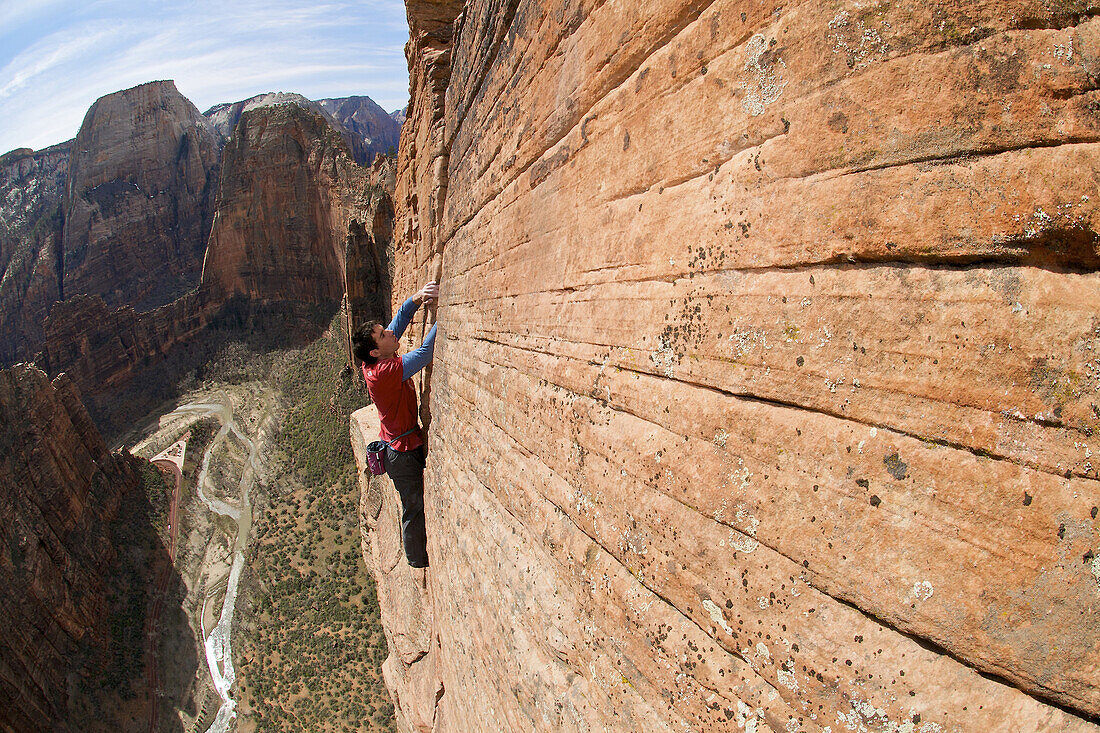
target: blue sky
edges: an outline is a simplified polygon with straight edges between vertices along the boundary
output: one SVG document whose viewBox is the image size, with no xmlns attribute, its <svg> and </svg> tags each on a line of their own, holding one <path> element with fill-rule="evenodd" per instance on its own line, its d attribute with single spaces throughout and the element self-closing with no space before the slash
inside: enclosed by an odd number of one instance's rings
<svg viewBox="0 0 1100 733">
<path fill-rule="evenodd" d="M 0 153 L 19 147 L 42 148 L 74 137 L 89 106 L 100 96 L 153 80 L 168 79 L 203 112 L 218 102 L 231 102 L 269 91 L 297 92 L 313 99 L 367 94 L 389 112 L 408 104 L 408 77 L 403 47 L 409 35 L 403 0 L 261 0 L 82 0 L 0 0 Z"/>
</svg>

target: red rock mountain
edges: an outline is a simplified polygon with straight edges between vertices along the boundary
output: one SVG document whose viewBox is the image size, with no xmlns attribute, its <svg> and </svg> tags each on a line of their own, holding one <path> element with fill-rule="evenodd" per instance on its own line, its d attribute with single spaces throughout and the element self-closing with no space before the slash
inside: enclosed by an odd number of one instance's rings
<svg viewBox="0 0 1100 733">
<path fill-rule="evenodd" d="M 129 304 L 141 312 L 166 303 L 196 286 L 212 218 L 218 167 L 218 146 L 208 123 L 191 103 L 178 92 L 170 80 L 149 83 L 101 98 L 90 108 L 73 144 L 64 207 L 63 260 L 63 296 L 98 295 L 110 306 Z"/>
<path fill-rule="evenodd" d="M 223 154 L 222 178 L 217 199 L 217 212 L 203 266 L 202 289 L 218 301 L 237 294 L 262 302 L 289 301 L 318 304 L 335 302 L 344 295 L 345 244 L 354 210 L 365 205 L 369 192 L 369 175 L 355 164 L 341 136 L 319 113 L 293 103 L 255 108 L 244 112 Z"/>
<path fill-rule="evenodd" d="M 363 487 L 364 555 L 376 574 L 391 655 L 384 668 L 403 730 L 1100 731 L 1100 276 L 1097 253 L 1100 218 L 1100 19 L 1090 3 L 855 4 L 658 1 L 581 4 L 556 0 L 472 3 L 408 0 L 411 103 L 402 136 L 396 200 L 394 302 L 441 273 L 425 499 L 431 569 L 414 572 L 402 560 L 397 496 L 387 482 Z M 356 443 L 374 439 L 369 407 L 353 426 Z"/>
<path fill-rule="evenodd" d="M 0 611 L 6 623 L 0 644 L 0 731 L 75 730 L 70 715 L 74 692 L 108 648 L 108 575 L 118 565 L 108 528 L 118 513 L 123 494 L 141 490 L 136 458 L 109 452 L 82 404 L 72 382 L 62 376 L 51 383 L 42 371 L 23 365 L 0 372 L 0 534 L 3 550 L 0 554 Z"/>
<path fill-rule="evenodd" d="M 189 308 L 162 308 L 198 285 L 214 214 L 222 145 L 231 145 L 235 175 L 227 184 L 222 230 L 238 226 L 232 218 L 262 197 L 270 218 L 263 224 L 265 291 L 257 297 L 264 303 L 281 298 L 276 280 L 297 278 L 314 266 L 312 248 L 303 262 L 301 227 L 285 228 L 275 213 L 283 207 L 315 220 L 325 242 L 318 272 L 313 272 L 306 302 L 335 301 L 346 290 L 344 258 L 363 256 L 370 260 L 350 285 L 373 318 L 388 310 L 388 278 L 385 251 L 391 231 L 392 164 L 369 174 L 344 161 L 332 136 L 333 129 L 348 143 L 351 158 L 362 159 L 395 145 L 399 126 L 365 97 L 311 101 L 294 94 L 261 95 L 239 103 L 215 106 L 204 117 L 167 82 L 154 82 L 98 99 L 87 115 L 78 140 L 40 151 L 18 150 L 0 157 L 0 365 L 30 359 L 41 351 L 46 369 L 68 369 L 86 394 L 126 381 L 139 362 L 193 336 L 223 304 L 208 286 L 200 296 L 188 295 Z M 264 158 L 282 143 L 289 149 L 302 144 L 327 167 L 307 186 L 282 181 L 265 193 L 251 187 L 264 184 L 256 169 L 266 166 L 294 175 L 294 161 Z M 326 124 L 282 123 L 300 117 L 292 110 L 274 119 L 260 112 L 264 147 L 243 152 L 231 136 L 245 111 L 274 105 L 308 108 L 323 116 Z M 75 298 L 50 319 L 53 343 L 45 345 L 47 313 L 62 298 Z M 113 313 L 103 321 L 92 318 L 96 297 Z M 255 123 L 245 129 L 245 147 L 258 142 Z M 109 336 L 111 325 L 142 322 Z M 212 262 L 226 257 L 215 248 Z M 88 382 L 81 375 L 98 375 Z M 79 355 L 80 363 L 65 361 Z"/>
<path fill-rule="evenodd" d="M 206 166 L 211 134 L 203 117 L 166 82 L 153 83 L 103 98 L 89 112 L 77 145 L 85 162 L 73 160 L 71 197 L 75 213 L 65 224 L 68 248 L 61 258 L 61 194 L 68 145 L 36 153 L 14 152 L 0 161 L 6 193 L 0 252 L 7 261 L 0 296 L 5 355 L 10 362 L 40 351 L 40 365 L 52 374 L 66 370 L 93 407 L 101 405 L 101 395 L 126 385 L 136 374 L 160 362 L 176 345 L 198 338 L 231 298 L 262 305 L 335 306 L 350 287 L 356 319 L 383 317 L 389 307 L 387 248 L 392 236 L 393 161 L 380 158 L 372 169 L 359 168 L 352 159 L 339 130 L 319 112 L 290 102 L 246 111 L 225 147 L 225 168 L 217 198 L 217 223 L 209 240 L 194 215 L 206 209 L 207 188 L 201 190 L 194 174 L 205 169 L 204 187 L 212 186 L 221 165 Z M 82 211 L 89 231 L 88 247 L 72 246 Z M 204 253 L 208 266 L 205 279 L 195 252 Z"/>
<path fill-rule="evenodd" d="M 359 168 L 351 159 L 339 135 L 318 113 L 295 104 L 263 107 L 246 112 L 226 147 L 217 212 L 200 287 L 161 307 L 143 313 L 126 304 L 113 309 L 99 296 L 76 295 L 54 305 L 44 325 L 45 341 L 38 364 L 49 373 L 66 372 L 86 396 L 90 408 L 98 415 L 112 392 L 128 384 L 145 369 L 156 368 L 178 345 L 201 341 L 210 322 L 241 321 L 253 307 L 274 306 L 292 311 L 337 305 L 347 294 L 351 328 L 368 319 L 388 317 L 392 237 L 394 161 L 381 156 L 370 169 Z M 235 301 L 233 315 L 223 312 L 230 299 Z"/>
</svg>

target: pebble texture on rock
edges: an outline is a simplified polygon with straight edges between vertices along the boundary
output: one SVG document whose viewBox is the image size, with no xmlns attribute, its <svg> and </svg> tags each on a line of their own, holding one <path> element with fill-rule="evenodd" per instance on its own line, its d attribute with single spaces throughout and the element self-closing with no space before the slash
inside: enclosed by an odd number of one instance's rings
<svg viewBox="0 0 1100 733">
<path fill-rule="evenodd" d="M 393 653 L 387 674 L 404 730 L 1097 731 L 1100 716 L 1100 335 L 1100 207 L 1100 7 L 1092 2 L 852 3 L 427 1 L 409 0 L 411 101 L 402 139 L 396 200 L 394 303 L 425 281 L 442 252 L 440 331 L 432 380 L 426 506 L 431 568 L 415 619 L 434 619 L 421 655 Z M 390 639 L 418 634 L 406 610 L 384 616 Z"/>
</svg>

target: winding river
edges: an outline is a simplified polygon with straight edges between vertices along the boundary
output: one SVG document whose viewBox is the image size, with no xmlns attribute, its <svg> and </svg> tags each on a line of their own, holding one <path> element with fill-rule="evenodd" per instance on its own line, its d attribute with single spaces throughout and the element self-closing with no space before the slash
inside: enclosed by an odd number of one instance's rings
<svg viewBox="0 0 1100 733">
<path fill-rule="evenodd" d="M 198 418 L 216 414 L 222 424 L 204 453 L 197 484 L 199 497 L 209 511 L 232 519 L 237 525 L 232 562 L 224 600 L 217 625 L 207 633 L 203 622 L 206 606 L 205 600 L 199 622 L 203 627 L 204 645 L 208 669 L 222 702 L 215 719 L 206 733 L 227 733 L 231 722 L 236 716 L 236 701 L 229 695 L 236 678 L 232 657 L 231 631 L 240 576 L 243 569 L 252 520 L 250 496 L 260 464 L 259 448 L 235 423 L 231 401 L 227 397 L 217 402 L 187 404 L 179 407 L 171 414 L 193 414 Z M 240 507 L 234 506 L 206 493 L 211 456 L 216 447 L 222 443 L 231 431 L 248 447 L 249 455 L 239 483 Z M 260 423 L 257 434 L 262 430 L 266 417 Z"/>
</svg>

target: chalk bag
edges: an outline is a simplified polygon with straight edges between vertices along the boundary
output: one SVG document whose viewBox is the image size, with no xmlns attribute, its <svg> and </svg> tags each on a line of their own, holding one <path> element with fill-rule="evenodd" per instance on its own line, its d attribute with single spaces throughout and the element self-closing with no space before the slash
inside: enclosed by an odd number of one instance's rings
<svg viewBox="0 0 1100 733">
<path fill-rule="evenodd" d="M 374 441 L 367 445 L 366 451 L 367 463 L 371 474 L 376 475 L 381 475 L 386 472 L 385 465 L 385 451 L 388 443 L 381 441 Z"/>
</svg>

